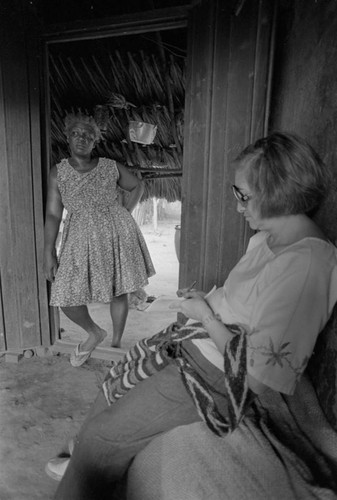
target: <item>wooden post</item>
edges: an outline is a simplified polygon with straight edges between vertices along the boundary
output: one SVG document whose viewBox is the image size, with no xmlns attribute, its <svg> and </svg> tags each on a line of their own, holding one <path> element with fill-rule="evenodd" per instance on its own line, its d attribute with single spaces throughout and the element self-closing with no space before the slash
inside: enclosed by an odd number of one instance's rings
<svg viewBox="0 0 337 500">
<path fill-rule="evenodd" d="M 153 218 L 152 216 L 153 223 L 153 227 L 154 231 L 157 231 L 158 227 L 158 213 L 157 209 L 158 205 L 158 201 L 156 197 L 154 197 L 152 198 L 153 210 Z"/>
<path fill-rule="evenodd" d="M 5 339 L 0 343 L 0 347 L 8 351 L 15 351 L 50 343 L 46 282 L 42 274 L 43 224 L 43 208 L 42 194 L 39 110 L 39 85 L 38 68 L 39 56 L 37 39 L 30 21 L 30 12 L 27 2 L 22 0 L 13 3 L 9 0 L 3 0 L 1 4 L 0 27 L 0 127 L 0 227 L 1 233 L 0 244 L 1 300 Z"/>
<path fill-rule="evenodd" d="M 252 0 L 243 4 L 239 14 L 235 15 L 236 1 L 202 0 L 193 7 L 189 21 L 188 68 L 185 109 L 184 147 L 182 201 L 181 241 L 179 286 L 185 286 L 197 277 L 198 287 L 206 290 L 215 285 L 222 285 L 229 272 L 244 252 L 250 232 L 246 224 L 236 211 L 236 205 L 230 187 L 234 179 L 232 161 L 245 145 L 264 134 L 268 89 L 270 75 L 268 69 L 272 55 L 270 49 L 270 32 L 272 25 L 273 3 L 266 0 Z"/>
</svg>

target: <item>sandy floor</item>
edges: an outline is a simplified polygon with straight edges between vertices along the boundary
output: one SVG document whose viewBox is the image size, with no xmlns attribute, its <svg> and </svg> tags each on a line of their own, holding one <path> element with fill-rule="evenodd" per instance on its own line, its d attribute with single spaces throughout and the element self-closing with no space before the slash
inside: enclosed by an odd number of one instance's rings
<svg viewBox="0 0 337 500">
<path fill-rule="evenodd" d="M 64 449 L 68 440 L 78 429 L 104 377 L 110 362 L 99 359 L 91 359 L 80 368 L 72 368 L 69 362 L 69 355 L 61 353 L 42 357 L 35 356 L 30 359 L 23 358 L 17 363 L 6 363 L 3 356 L 0 360 L 0 500 L 48 500 L 53 498 L 57 483 L 45 475 L 44 468 L 47 460 Z M 172 219 L 160 224 L 156 233 L 148 225 L 141 228 L 145 237 L 158 274 L 150 279 L 150 283 L 145 290 L 149 296 L 171 295 L 175 293 L 178 283 L 178 263 L 174 247 L 174 226 L 180 221 Z M 138 339 L 158 331 L 176 318 L 176 313 L 170 312 L 164 315 L 152 314 L 148 312 L 131 308 L 123 341 L 123 348 L 126 349 Z M 107 305 L 92 305 L 92 313 L 97 321 L 111 333 L 110 319 Z M 77 342 L 85 337 L 63 317 L 60 325 L 65 329 L 61 339 L 67 342 Z M 107 347 L 110 343 L 110 337 L 105 342 Z"/>
</svg>

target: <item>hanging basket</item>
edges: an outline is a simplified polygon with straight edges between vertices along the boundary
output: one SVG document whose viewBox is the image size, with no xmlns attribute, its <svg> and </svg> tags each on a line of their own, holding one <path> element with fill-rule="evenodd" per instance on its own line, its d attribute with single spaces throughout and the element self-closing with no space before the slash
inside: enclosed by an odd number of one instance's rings
<svg viewBox="0 0 337 500">
<path fill-rule="evenodd" d="M 157 126 L 149 123 L 138 121 L 129 121 L 129 137 L 132 142 L 134 142 L 146 145 L 152 144 L 156 134 Z"/>
</svg>

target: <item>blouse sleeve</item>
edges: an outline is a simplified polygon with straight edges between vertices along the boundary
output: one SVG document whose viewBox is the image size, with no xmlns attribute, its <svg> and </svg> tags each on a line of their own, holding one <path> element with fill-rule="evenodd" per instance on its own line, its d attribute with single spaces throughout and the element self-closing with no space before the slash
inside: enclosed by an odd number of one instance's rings
<svg viewBox="0 0 337 500">
<path fill-rule="evenodd" d="M 304 370 L 311 355 L 318 335 L 328 318 L 329 290 L 329 273 L 323 271 L 317 259 L 313 259 L 310 249 L 304 249 L 299 252 L 285 252 L 268 264 L 263 281 L 258 284 L 259 288 L 256 303 L 253 309 L 250 325 L 252 329 L 248 339 L 248 373 L 257 380 L 277 391 L 289 394 L 294 392 L 296 384 Z"/>
</svg>

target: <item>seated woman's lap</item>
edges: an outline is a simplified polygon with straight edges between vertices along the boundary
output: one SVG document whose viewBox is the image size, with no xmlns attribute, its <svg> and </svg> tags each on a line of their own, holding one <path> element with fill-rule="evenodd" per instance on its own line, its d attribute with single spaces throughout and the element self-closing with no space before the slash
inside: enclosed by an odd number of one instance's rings
<svg viewBox="0 0 337 500">
<path fill-rule="evenodd" d="M 70 493 L 73 500 L 82 500 L 98 498 L 103 499 L 108 486 L 112 484 L 123 476 L 135 455 L 149 443 L 156 436 L 179 425 L 184 425 L 201 420 L 192 400 L 186 390 L 177 367 L 173 364 L 169 364 L 166 368 L 138 384 L 117 402 L 110 406 L 105 405 L 104 394 L 100 394 L 93 408 L 80 431 L 70 463 L 58 489 L 56 500 L 69 499 Z"/>
</svg>

